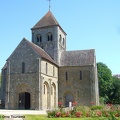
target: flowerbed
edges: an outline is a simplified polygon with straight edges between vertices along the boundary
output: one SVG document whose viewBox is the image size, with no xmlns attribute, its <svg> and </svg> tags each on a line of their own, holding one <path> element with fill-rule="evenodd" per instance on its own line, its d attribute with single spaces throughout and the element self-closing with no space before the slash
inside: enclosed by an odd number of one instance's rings
<svg viewBox="0 0 120 120">
<path fill-rule="evenodd" d="M 95 118 L 99 117 L 97 118 L 102 117 L 106 117 L 110 119 L 108 120 L 119 120 L 120 118 L 120 106 L 115 106 L 111 105 L 111 107 L 109 104 L 105 106 L 92 106 L 88 107 L 84 106 L 78 106 L 76 105 L 71 108 L 67 109 L 67 110 L 65 109 L 60 105 L 58 109 L 54 110 L 51 110 L 47 111 L 48 117 L 48 118 L 52 118 L 56 117 L 57 118 L 61 117 L 66 118 L 64 117 L 79 118 L 80 118 L 97 117 Z"/>
</svg>

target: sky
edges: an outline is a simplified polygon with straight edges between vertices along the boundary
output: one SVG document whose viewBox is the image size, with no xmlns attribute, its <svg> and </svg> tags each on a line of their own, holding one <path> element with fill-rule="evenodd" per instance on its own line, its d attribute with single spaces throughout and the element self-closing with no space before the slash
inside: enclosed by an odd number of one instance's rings
<svg viewBox="0 0 120 120">
<path fill-rule="evenodd" d="M 51 11 L 61 26 L 67 34 L 67 50 L 78 50 L 95 49 L 96 53 L 96 61 L 98 62 L 102 62 L 108 66 L 108 67 L 112 72 L 112 74 L 120 74 L 120 0 L 51 0 Z M 48 12 L 49 8 L 49 1 L 47 0 L 0 0 L 0 56 L 0 68 L 2 69 L 7 59 L 18 45 L 24 37 L 30 41 L 31 41 L 31 28 Z"/>
</svg>

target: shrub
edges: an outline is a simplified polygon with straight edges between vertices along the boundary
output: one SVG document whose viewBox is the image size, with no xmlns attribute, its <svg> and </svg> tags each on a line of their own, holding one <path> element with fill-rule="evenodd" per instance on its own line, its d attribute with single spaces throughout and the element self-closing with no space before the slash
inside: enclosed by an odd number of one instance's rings
<svg viewBox="0 0 120 120">
<path fill-rule="evenodd" d="M 102 115 L 101 111 L 98 111 L 96 112 L 97 116 L 101 117 Z"/>
<path fill-rule="evenodd" d="M 82 116 L 82 112 L 76 112 L 75 115 L 77 117 L 81 117 Z"/>
<path fill-rule="evenodd" d="M 101 106 L 91 106 L 91 108 L 90 106 L 91 110 L 101 110 L 105 107 Z"/>
<path fill-rule="evenodd" d="M 61 115 L 60 111 L 59 113 L 58 111 L 55 115 L 56 117 L 60 117 Z"/>
<path fill-rule="evenodd" d="M 55 110 L 49 111 L 51 110 L 47 111 L 48 117 L 48 118 L 52 118 L 55 117 L 56 111 Z"/>
</svg>

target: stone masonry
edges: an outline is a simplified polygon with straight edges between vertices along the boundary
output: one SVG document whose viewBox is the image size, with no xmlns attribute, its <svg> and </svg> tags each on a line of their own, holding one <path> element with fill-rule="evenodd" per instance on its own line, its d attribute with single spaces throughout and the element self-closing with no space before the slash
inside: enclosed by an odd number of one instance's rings
<svg viewBox="0 0 120 120">
<path fill-rule="evenodd" d="M 75 101 L 80 105 L 88 105 L 93 102 L 97 105 L 99 105 L 98 79 L 97 74 L 96 57 L 94 49 L 88 50 L 84 50 L 66 51 L 66 35 L 67 35 L 55 18 L 51 12 L 52 11 L 48 11 L 48 13 L 39 21 L 32 29 L 32 38 L 31 42 L 24 38 L 16 48 L 7 60 L 2 70 L 2 83 L 1 92 L 2 108 L 11 109 L 34 109 L 32 110 L 52 109 L 57 107 L 60 100 L 63 104 L 63 106 L 68 107 L 69 103 Z"/>
</svg>

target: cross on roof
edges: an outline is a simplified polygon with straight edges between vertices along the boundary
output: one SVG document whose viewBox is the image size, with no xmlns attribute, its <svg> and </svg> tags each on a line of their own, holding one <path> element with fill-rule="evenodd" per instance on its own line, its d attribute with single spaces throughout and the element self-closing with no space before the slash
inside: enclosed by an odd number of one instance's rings
<svg viewBox="0 0 120 120">
<path fill-rule="evenodd" d="M 50 10 L 50 6 L 51 8 L 50 4 L 51 0 L 47 0 L 49 1 L 49 12 Z"/>
</svg>

